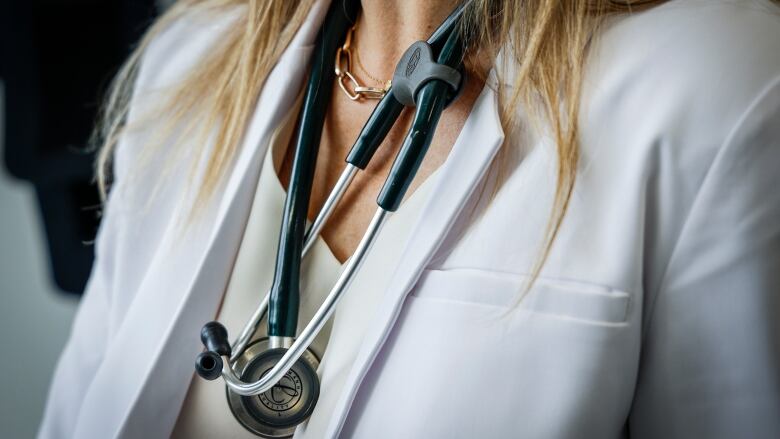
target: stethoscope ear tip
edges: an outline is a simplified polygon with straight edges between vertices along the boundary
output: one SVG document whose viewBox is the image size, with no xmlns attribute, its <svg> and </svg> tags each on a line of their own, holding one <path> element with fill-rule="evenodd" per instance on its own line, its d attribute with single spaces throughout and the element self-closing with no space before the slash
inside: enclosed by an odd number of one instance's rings
<svg viewBox="0 0 780 439">
<path fill-rule="evenodd" d="M 231 353 L 231 347 L 228 338 L 228 333 L 225 327 L 217 321 L 212 321 L 207 323 L 202 327 L 200 337 L 202 342 L 207 350 L 215 352 L 220 355 L 225 355 L 229 356 Z"/>
<path fill-rule="evenodd" d="M 220 377 L 223 365 L 223 360 L 218 353 L 211 351 L 205 351 L 198 355 L 196 359 L 195 366 L 196 371 L 199 376 L 207 380 L 215 380 Z"/>
<path fill-rule="evenodd" d="M 207 350 L 198 355 L 195 366 L 197 374 L 206 380 L 214 380 L 220 377 L 223 365 L 223 361 L 221 356 L 230 356 L 231 349 L 226 328 L 218 322 L 212 321 L 203 326 L 201 333 L 201 340 Z"/>
</svg>

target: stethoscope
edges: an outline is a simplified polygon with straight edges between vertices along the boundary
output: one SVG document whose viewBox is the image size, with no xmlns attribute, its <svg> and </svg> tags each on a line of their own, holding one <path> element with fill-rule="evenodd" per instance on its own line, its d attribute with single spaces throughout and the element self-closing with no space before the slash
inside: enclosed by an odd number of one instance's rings
<svg viewBox="0 0 780 439">
<path fill-rule="evenodd" d="M 464 45 L 458 26 L 467 2 L 456 8 L 427 41 L 417 41 L 409 47 L 397 65 L 390 89 L 377 105 L 361 131 L 346 160 L 346 166 L 311 226 L 306 230 L 307 214 L 322 129 L 335 75 L 334 62 L 341 40 L 354 22 L 359 10 L 360 0 L 334 0 L 319 32 L 296 135 L 296 145 L 284 211 L 272 287 L 232 345 L 228 341 L 227 330 L 219 322 L 209 322 L 202 328 L 200 336 L 207 349 L 196 358 L 196 371 L 202 377 L 210 381 L 222 376 L 226 383 L 228 403 L 233 414 L 244 427 L 258 435 L 271 438 L 290 437 L 297 425 L 305 421 L 313 411 L 319 395 L 319 379 L 316 372 L 319 360 L 309 347 L 333 313 L 339 300 L 355 277 L 389 215 L 397 210 L 429 147 L 442 112 L 456 96 L 461 86 Z M 365 169 L 375 152 L 394 124 L 405 106 L 416 107 L 412 124 L 377 199 L 378 208 L 357 248 L 324 301 L 309 323 L 296 338 L 299 298 L 299 278 L 301 262 L 359 170 Z M 268 337 L 249 343 L 267 310 Z"/>
</svg>

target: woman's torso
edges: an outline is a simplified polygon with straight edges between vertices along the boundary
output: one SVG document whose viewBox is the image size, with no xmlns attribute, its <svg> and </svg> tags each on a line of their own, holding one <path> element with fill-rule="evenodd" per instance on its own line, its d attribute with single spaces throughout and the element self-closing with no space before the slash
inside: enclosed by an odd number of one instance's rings
<svg viewBox="0 0 780 439">
<path fill-rule="evenodd" d="M 520 108 L 521 130 L 504 133 L 499 120 L 495 75 L 483 89 L 434 184 L 379 303 L 370 318 L 325 430 L 325 437 L 624 437 L 630 429 L 632 437 L 732 437 L 734 425 L 747 436 L 762 437 L 780 429 L 774 419 L 780 404 L 776 384 L 776 336 L 764 310 L 776 308 L 777 227 L 777 124 L 780 27 L 775 9 L 764 2 L 713 2 L 677 1 L 615 22 L 600 38 L 589 59 L 585 85 L 578 180 L 569 209 L 540 277 L 523 303 L 513 306 L 540 251 L 555 184 L 555 158 L 550 137 L 533 130 Z M 120 179 L 105 217 L 93 290 L 110 285 L 111 299 L 92 299 L 87 309 L 105 309 L 105 326 L 85 322 L 74 329 L 99 333 L 100 361 L 79 360 L 90 375 L 62 371 L 71 381 L 59 389 L 86 388 L 71 418 L 51 416 L 48 426 L 75 418 L 73 430 L 81 437 L 138 436 L 172 429 L 192 376 L 192 360 L 199 351 L 198 330 L 217 310 L 252 198 L 251 188 L 259 173 L 260 140 L 266 138 L 296 97 L 285 91 L 300 83 L 323 9 L 320 5 L 277 65 L 259 101 L 238 159 L 219 199 L 181 242 L 168 233 L 176 222 L 174 202 L 183 193 L 184 177 L 165 188 L 153 205 L 155 216 L 137 215 Z M 179 23 L 151 49 L 139 80 L 141 90 L 159 88 L 174 80 L 203 54 L 220 33 L 201 32 L 203 22 Z M 120 178 L 133 162 L 145 135 L 129 136 L 116 158 Z"/>
</svg>

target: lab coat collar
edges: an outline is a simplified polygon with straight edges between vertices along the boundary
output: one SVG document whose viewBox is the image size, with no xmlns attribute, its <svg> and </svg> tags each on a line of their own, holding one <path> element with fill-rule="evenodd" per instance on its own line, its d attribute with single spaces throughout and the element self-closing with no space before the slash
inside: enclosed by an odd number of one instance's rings
<svg viewBox="0 0 780 439">
<path fill-rule="evenodd" d="M 334 410 L 332 419 L 325 437 L 334 438 L 340 434 L 352 404 L 363 380 L 392 329 L 408 294 L 444 240 L 475 189 L 479 186 L 487 170 L 504 141 L 504 132 L 500 123 L 496 90 L 497 78 L 495 71 L 491 71 L 487 83 L 477 100 L 440 172 L 437 182 L 408 241 L 399 265 L 368 329 L 355 362 L 346 380 L 342 394 Z"/>
</svg>

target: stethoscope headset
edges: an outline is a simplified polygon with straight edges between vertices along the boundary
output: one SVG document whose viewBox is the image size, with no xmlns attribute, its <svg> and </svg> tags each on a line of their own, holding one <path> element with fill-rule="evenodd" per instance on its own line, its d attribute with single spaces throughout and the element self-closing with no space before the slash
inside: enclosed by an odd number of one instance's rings
<svg viewBox="0 0 780 439">
<path fill-rule="evenodd" d="M 196 371 L 203 379 L 214 380 L 221 376 L 226 382 L 229 408 L 241 425 L 258 435 L 271 438 L 289 437 L 312 413 L 319 397 L 318 359 L 308 347 L 332 315 L 341 296 L 347 290 L 389 215 L 397 210 L 429 147 L 442 112 L 456 97 L 463 82 L 464 43 L 459 25 L 467 1 L 456 8 L 427 41 L 417 41 L 409 47 L 397 65 L 390 88 L 369 117 L 346 159 L 347 165 L 311 226 L 306 230 L 307 214 L 322 129 L 335 78 L 334 65 L 340 43 L 356 19 L 360 6 L 360 0 L 333 0 L 319 33 L 298 124 L 293 162 L 285 205 L 272 287 L 231 347 L 226 329 L 219 322 L 209 322 L 202 328 L 200 336 L 206 348 L 196 359 Z M 358 171 L 364 169 L 396 121 L 405 106 L 416 107 L 413 121 L 377 199 L 378 208 L 357 248 L 319 309 L 300 335 L 296 337 L 299 306 L 299 277 L 302 257 L 306 254 Z M 268 337 L 250 342 L 267 310 Z"/>
</svg>

